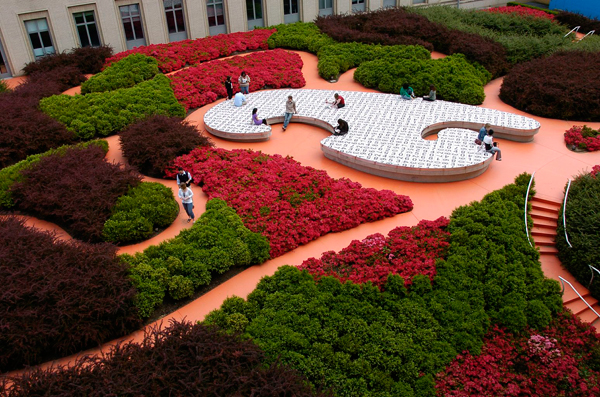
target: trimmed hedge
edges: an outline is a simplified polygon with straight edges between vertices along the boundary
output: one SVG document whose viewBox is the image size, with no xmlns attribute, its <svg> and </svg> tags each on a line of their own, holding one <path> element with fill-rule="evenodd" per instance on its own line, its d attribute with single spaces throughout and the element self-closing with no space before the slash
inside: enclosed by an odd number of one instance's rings
<svg viewBox="0 0 600 397">
<path fill-rule="evenodd" d="M 131 342 L 117 345 L 104 355 L 98 358 L 84 357 L 71 367 L 48 368 L 44 370 L 38 369 L 8 380 L 11 384 L 4 384 L 7 397 L 51 395 L 56 397 L 79 396 L 99 397 L 111 395 L 126 396 L 251 396 L 272 397 L 293 396 L 304 397 L 329 395 L 311 389 L 296 371 L 278 363 L 265 365 L 264 353 L 251 341 L 243 341 L 236 337 L 223 334 L 218 328 L 184 322 L 173 321 L 164 329 L 153 329 L 145 334 L 143 340 L 138 343 Z"/>
<path fill-rule="evenodd" d="M 336 44 L 336 41 L 325 34 L 321 33 L 318 27 L 313 22 L 298 22 L 290 24 L 282 24 L 273 26 L 277 31 L 268 38 L 268 45 L 270 49 L 279 48 L 284 48 L 296 50 L 307 51 L 316 54 L 322 47 L 327 45 Z"/>
<path fill-rule="evenodd" d="M 206 211 L 195 223 L 192 228 L 181 231 L 179 235 L 156 246 L 152 246 L 134 256 L 122 255 L 121 259 L 130 266 L 130 276 L 138 292 L 136 303 L 141 317 L 149 317 L 157 306 L 162 304 L 168 291 L 170 298 L 176 300 L 190 297 L 198 287 L 210 284 L 213 273 L 222 274 L 234 266 L 249 266 L 264 262 L 269 256 L 269 243 L 264 237 L 247 229 L 233 209 L 228 207 L 223 200 L 213 199 L 206 204 Z"/>
<path fill-rule="evenodd" d="M 56 149 L 52 149 L 43 153 L 29 156 L 24 160 L 10 166 L 0 169 L 0 209 L 10 209 L 15 206 L 10 189 L 13 183 L 23 181 L 22 171 L 33 166 L 43 158 L 51 155 L 63 153 L 74 146 L 63 146 Z M 99 146 L 105 154 L 108 152 L 108 143 L 103 140 L 95 140 L 76 145 L 81 148 L 86 148 L 91 145 Z"/>
<path fill-rule="evenodd" d="M 41 110 L 48 115 L 66 125 L 68 130 L 76 134 L 79 138 L 88 139 L 99 136 L 106 136 L 119 132 L 128 125 L 146 116 L 157 114 L 167 115 L 175 117 L 185 117 L 185 110 L 177 101 L 170 86 L 170 81 L 165 75 L 157 75 L 151 80 L 140 83 L 131 88 L 125 88 L 114 91 L 73 96 L 59 95 L 43 99 L 40 103 Z"/>
<path fill-rule="evenodd" d="M 200 146 L 214 146 L 212 140 L 200 132 L 195 125 L 175 117 L 170 117 L 159 115 L 155 115 L 131 125 L 121 132 L 119 137 L 123 154 L 127 159 L 129 164 L 137 168 L 142 174 L 157 178 L 164 178 L 164 171 L 172 162 L 175 158 L 188 153 Z"/>
<path fill-rule="evenodd" d="M 143 182 L 137 186 L 130 188 L 127 194 L 118 198 L 112 214 L 104 224 L 103 235 L 103 240 L 122 244 L 140 241 L 152 236 L 156 230 L 168 227 L 177 217 L 180 208 L 173 196 L 171 189 L 159 183 L 153 182 Z"/>
<path fill-rule="evenodd" d="M 591 174 L 587 173 L 581 174 L 574 178 L 571 184 L 566 205 L 566 221 L 568 237 L 571 247 L 566 243 L 564 225 L 562 221 L 563 217 L 563 210 L 562 205 L 559 213 L 556 240 L 556 246 L 558 250 L 558 256 L 563 266 L 583 285 L 587 287 L 594 298 L 600 300 L 600 275 L 589 268 L 590 265 L 600 270 L 600 243 L 598 239 L 598 226 L 600 219 L 600 215 L 597 210 L 600 197 L 600 180 L 597 175 L 598 166 L 595 166 Z M 590 283 L 593 274 L 593 281 Z"/>
<path fill-rule="evenodd" d="M 491 74 L 480 65 L 471 63 L 461 54 L 454 54 L 439 60 L 405 59 L 399 59 L 393 56 L 385 56 L 379 59 L 362 63 L 356 70 L 354 74 L 354 79 L 368 88 L 374 88 L 384 92 L 397 94 L 403 82 L 409 82 L 416 95 L 421 96 L 428 94 L 432 83 L 436 86 L 438 99 L 474 105 L 482 104 L 485 98 L 484 87 L 490 80 Z"/>
<path fill-rule="evenodd" d="M 573 51 L 556 53 L 546 58 L 535 60 L 517 66 L 504 78 L 499 97 L 508 104 L 526 112 L 539 116 L 565 120 L 600 121 L 600 67 L 600 52 L 596 53 Z"/>
<path fill-rule="evenodd" d="M 112 64 L 99 73 L 93 76 L 81 85 L 81 93 L 85 94 L 93 92 L 103 92 L 115 90 L 121 88 L 129 88 L 144 81 L 151 79 L 159 73 L 158 62 L 154 58 L 139 54 L 133 54 Z"/>
<path fill-rule="evenodd" d="M 2 331 L 0 335 L 0 372 L 18 369 L 27 365 L 34 365 L 93 347 L 117 337 L 131 333 L 141 325 L 133 300 L 136 292 L 127 276 L 127 272 L 116 256 L 116 248 L 108 244 L 94 245 L 56 239 L 55 234 L 24 226 L 24 221 L 11 217 L 1 217 L 0 222 L 0 255 L 2 262 L 0 269 L 0 317 L 2 321 Z"/>
<path fill-rule="evenodd" d="M 23 180 L 12 184 L 10 191 L 17 209 L 57 224 L 63 227 L 74 237 L 86 241 L 102 241 L 102 232 L 105 221 L 109 218 L 117 199 L 128 191 L 130 187 L 137 185 L 141 178 L 129 167 L 111 163 L 104 158 L 105 153 L 100 147 L 92 145 L 86 148 L 75 147 L 42 158 L 32 166 L 20 171 Z"/>
<path fill-rule="evenodd" d="M 47 72 L 52 71 L 58 68 L 75 66 L 82 74 L 95 74 L 101 71 L 106 59 L 112 56 L 112 48 L 108 46 L 101 46 L 99 47 L 88 47 L 74 48 L 67 52 L 59 53 L 45 56 L 34 61 L 26 65 L 23 69 L 26 75 L 31 75 L 40 72 Z"/>
</svg>

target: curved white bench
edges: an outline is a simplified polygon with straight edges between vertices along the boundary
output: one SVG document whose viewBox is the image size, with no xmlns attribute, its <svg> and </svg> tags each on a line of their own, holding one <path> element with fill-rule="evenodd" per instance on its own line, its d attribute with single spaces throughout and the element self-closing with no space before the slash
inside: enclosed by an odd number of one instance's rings
<svg viewBox="0 0 600 397">
<path fill-rule="evenodd" d="M 285 103 L 288 95 L 292 95 L 297 104 L 298 114 L 293 116 L 291 122 L 299 122 L 318 126 L 332 133 L 339 117 L 346 120 L 350 127 L 349 134 L 342 136 L 329 136 L 321 141 L 321 149 L 326 157 L 353 168 L 373 174 L 399 180 L 425 182 L 444 182 L 464 180 L 478 176 L 486 170 L 492 160 L 491 155 L 473 143 L 482 124 L 490 123 L 495 132 L 495 137 L 521 142 L 531 141 L 541 125 L 534 119 L 491 109 L 442 101 L 428 102 L 419 98 L 411 101 L 403 100 L 396 95 L 377 93 L 321 90 L 288 89 L 256 92 L 247 96 L 248 104 L 241 107 L 233 107 L 233 101 L 225 101 L 215 106 L 206 113 L 204 119 L 205 127 L 211 134 L 229 140 L 254 142 L 268 140 L 271 135 L 271 127 L 263 125 L 258 126 L 251 124 L 251 112 L 254 107 L 258 108 L 258 115 L 268 120 L 270 124 L 283 122 Z M 331 100 L 335 91 L 344 96 L 347 107 L 333 110 L 324 100 Z M 422 138 L 437 132 L 439 139 L 432 141 Z"/>
</svg>

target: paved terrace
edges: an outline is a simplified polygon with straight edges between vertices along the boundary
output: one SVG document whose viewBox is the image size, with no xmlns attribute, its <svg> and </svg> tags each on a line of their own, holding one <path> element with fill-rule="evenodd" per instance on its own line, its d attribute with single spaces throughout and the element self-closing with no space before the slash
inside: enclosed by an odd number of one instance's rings
<svg viewBox="0 0 600 397">
<path fill-rule="evenodd" d="M 211 134 L 228 140 L 244 142 L 257 142 L 269 140 L 273 127 L 263 125 L 257 126 L 251 123 L 251 112 L 256 106 L 260 118 L 266 118 L 270 124 L 282 123 L 287 96 L 292 95 L 297 104 L 298 114 L 293 117 L 291 122 L 311 124 L 332 132 L 339 118 L 346 120 L 351 128 L 346 136 L 329 136 L 321 141 L 321 149 L 327 158 L 358 170 L 393 179 L 417 182 L 449 182 L 473 178 L 485 172 L 492 160 L 491 155 L 473 143 L 482 124 L 490 123 L 495 132 L 495 137 L 520 142 L 530 142 L 541 126 L 535 119 L 497 110 L 443 101 L 428 102 L 419 98 L 409 101 L 400 99 L 397 95 L 366 92 L 301 89 L 262 91 L 247 95 L 248 105 L 236 108 L 231 101 L 224 101 L 206 112 L 204 119 L 205 127 Z M 332 100 L 336 91 L 346 100 L 346 108 L 334 109 L 324 101 Z M 422 138 L 438 132 L 438 140 L 426 140 Z"/>
</svg>

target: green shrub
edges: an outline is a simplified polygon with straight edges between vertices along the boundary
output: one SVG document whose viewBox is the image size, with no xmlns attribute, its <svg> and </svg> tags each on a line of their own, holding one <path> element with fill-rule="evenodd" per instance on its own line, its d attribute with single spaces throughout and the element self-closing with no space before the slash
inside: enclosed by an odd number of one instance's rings
<svg viewBox="0 0 600 397">
<path fill-rule="evenodd" d="M 270 36 L 268 40 L 269 49 L 278 48 L 284 48 L 307 51 L 316 54 L 320 48 L 326 45 L 335 44 L 336 42 L 326 35 L 321 33 L 319 29 L 314 23 L 297 22 L 292 24 L 282 24 L 269 27 L 276 28 L 277 32 Z"/>
<path fill-rule="evenodd" d="M 81 85 L 81 93 L 85 94 L 93 92 L 103 92 L 115 90 L 121 88 L 129 88 L 144 81 L 151 79 L 159 73 L 158 64 L 157 59 L 140 54 L 132 54 L 108 67 L 101 72 L 93 76 Z"/>
<path fill-rule="evenodd" d="M 159 183 L 145 182 L 130 189 L 128 193 L 118 199 L 111 216 L 105 223 L 103 232 L 104 240 L 122 244 L 145 240 L 153 234 L 155 228 L 164 228 L 171 224 L 178 215 L 179 207 L 173 196 L 171 189 Z"/>
<path fill-rule="evenodd" d="M 125 88 L 113 91 L 72 96 L 60 95 L 44 98 L 40 103 L 41 110 L 58 121 L 66 125 L 68 129 L 83 139 L 90 139 L 97 136 L 107 136 L 118 132 L 130 124 L 146 116 L 158 114 L 184 118 L 185 110 L 177 101 L 170 86 L 170 81 L 165 75 L 157 75 L 151 80 L 140 83 L 131 88 Z"/>
<path fill-rule="evenodd" d="M 66 145 L 55 149 L 52 149 L 46 152 L 29 156 L 25 159 L 17 163 L 0 170 L 0 209 L 10 209 L 14 207 L 14 204 L 10 190 L 13 183 L 22 181 L 21 172 L 37 163 L 41 158 L 65 151 L 74 146 Z M 103 140 L 96 140 L 75 145 L 84 149 L 90 145 L 95 145 L 101 147 L 105 153 L 108 152 L 108 143 Z"/>
<path fill-rule="evenodd" d="M 5 92 L 10 91 L 10 90 L 7 84 L 2 80 L 0 80 L 0 94 Z"/>
<path fill-rule="evenodd" d="M 235 266 L 248 266 L 261 263 L 269 257 L 269 244 L 266 238 L 245 228 L 239 216 L 223 200 L 215 199 L 207 202 L 206 211 L 196 222 L 192 228 L 181 231 L 179 235 L 156 246 L 152 246 L 134 256 L 122 255 L 123 260 L 129 264 L 133 283 L 139 292 L 136 301 L 141 317 L 149 317 L 157 306 L 161 304 L 167 292 L 172 299 L 181 299 L 191 296 L 195 289 L 210 283 L 213 274 L 223 273 Z"/>
<path fill-rule="evenodd" d="M 388 57 L 362 63 L 355 71 L 354 79 L 369 88 L 374 88 L 386 93 L 398 93 L 402 83 L 407 82 L 412 86 L 416 94 L 421 96 L 429 93 L 429 88 L 431 84 L 435 85 L 439 99 L 475 105 L 482 103 L 485 97 L 483 87 L 491 79 L 491 74 L 480 65 L 471 63 L 461 54 L 455 54 L 442 59 L 435 60 L 413 59 L 400 59 Z"/>
<path fill-rule="evenodd" d="M 337 78 L 338 75 L 367 61 L 383 58 L 390 59 L 415 59 L 426 60 L 430 59 L 430 53 L 424 48 L 420 46 L 391 46 L 373 45 L 358 43 L 339 43 L 323 46 L 318 52 L 318 65 L 319 75 L 325 79 Z"/>
</svg>

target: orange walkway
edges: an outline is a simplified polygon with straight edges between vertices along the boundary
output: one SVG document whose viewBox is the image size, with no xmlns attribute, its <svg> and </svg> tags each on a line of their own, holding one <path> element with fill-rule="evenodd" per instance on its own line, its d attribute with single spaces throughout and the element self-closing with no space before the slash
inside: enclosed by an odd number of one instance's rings
<svg viewBox="0 0 600 397">
<path fill-rule="evenodd" d="M 209 312 L 220 307 L 224 299 L 234 295 L 245 297 L 263 276 L 273 274 L 282 264 L 299 265 L 307 258 L 318 257 L 325 251 L 342 249 L 355 239 L 362 239 L 371 234 L 378 232 L 384 235 L 397 226 L 412 226 L 422 219 L 435 219 L 440 216 L 449 216 L 456 207 L 481 199 L 484 195 L 514 181 L 515 176 L 523 172 L 536 172 L 536 188 L 538 195 L 560 201 L 566 179 L 582 171 L 589 171 L 593 165 L 600 164 L 600 153 L 573 153 L 566 148 L 563 138 L 564 132 L 573 125 L 584 123 L 540 118 L 517 110 L 503 103 L 498 97 L 502 79 L 491 81 L 485 88 L 486 100 L 482 106 L 529 116 L 541 122 L 541 129 L 532 143 L 521 143 L 499 140 L 502 149 L 503 161 L 493 163 L 483 175 L 467 181 L 448 183 L 428 184 L 397 181 L 362 173 L 329 160 L 322 155 L 319 141 L 328 134 L 323 129 L 301 124 L 291 124 L 284 134 L 278 125 L 273 127 L 273 135 L 269 141 L 258 143 L 235 143 L 212 137 L 217 146 L 228 149 L 249 148 L 271 154 L 289 155 L 304 165 L 326 170 L 333 178 L 347 177 L 367 187 L 390 190 L 410 196 L 415 205 L 412 212 L 368 224 L 343 232 L 329 234 L 263 264 L 248 269 L 163 319 L 166 323 L 169 318 L 199 321 Z M 311 54 L 299 52 L 304 62 L 303 73 L 308 84 L 303 88 L 369 91 L 353 80 L 353 69 L 342 75 L 337 83 L 330 83 L 320 78 L 317 72 L 317 57 Z M 166 230 L 154 238 L 142 243 L 122 248 L 120 252 L 133 253 L 171 237 L 189 225 L 181 214 L 179 218 Z M 110 149 L 107 157 L 111 160 L 122 162 L 117 137 L 109 137 Z M 53 364 L 67 364 L 81 354 L 96 354 L 117 342 L 113 341 L 98 348 L 58 360 Z M 203 115 L 213 104 L 195 111 L 187 119 L 203 130 Z M 200 215 L 206 197 L 197 186 L 195 191 L 196 217 Z M 139 340 L 142 335 L 141 331 L 120 340 Z M 160 180 L 166 185 L 175 190 L 175 182 Z M 600 123 L 585 123 L 594 128 L 600 128 Z M 434 54 L 435 59 L 444 55 Z"/>
</svg>

